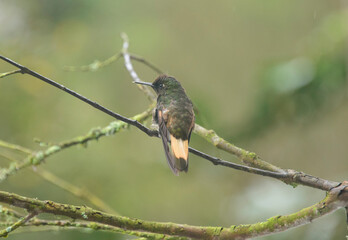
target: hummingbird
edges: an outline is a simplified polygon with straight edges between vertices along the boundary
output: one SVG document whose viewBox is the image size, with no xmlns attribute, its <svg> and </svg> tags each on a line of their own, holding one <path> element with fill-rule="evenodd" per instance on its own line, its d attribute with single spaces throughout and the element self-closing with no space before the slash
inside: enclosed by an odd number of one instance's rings
<svg viewBox="0 0 348 240">
<path fill-rule="evenodd" d="M 173 77 L 165 75 L 161 75 L 152 83 L 137 81 L 133 83 L 151 86 L 157 94 L 157 103 L 153 117 L 155 122 L 158 124 L 160 137 L 161 137 L 166 157 L 169 166 L 173 173 L 178 176 L 181 171 L 187 172 L 188 168 L 188 146 L 190 139 L 191 133 L 194 127 L 195 121 L 195 115 L 193 109 L 193 105 L 179 81 L 178 81 Z"/>
</svg>

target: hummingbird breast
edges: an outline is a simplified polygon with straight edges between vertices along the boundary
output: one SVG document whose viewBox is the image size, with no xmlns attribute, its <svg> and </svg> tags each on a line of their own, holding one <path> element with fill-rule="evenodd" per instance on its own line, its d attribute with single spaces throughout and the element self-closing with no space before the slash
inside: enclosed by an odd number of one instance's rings
<svg viewBox="0 0 348 240">
<path fill-rule="evenodd" d="M 168 130 L 170 134 L 176 138 L 185 140 L 189 139 L 194 123 L 194 117 L 195 119 L 192 102 L 188 98 L 184 92 L 182 93 L 178 92 L 180 93 L 175 93 L 162 96 L 163 97 L 159 96 L 157 103 L 157 108 L 163 112 L 163 116 Z"/>
</svg>

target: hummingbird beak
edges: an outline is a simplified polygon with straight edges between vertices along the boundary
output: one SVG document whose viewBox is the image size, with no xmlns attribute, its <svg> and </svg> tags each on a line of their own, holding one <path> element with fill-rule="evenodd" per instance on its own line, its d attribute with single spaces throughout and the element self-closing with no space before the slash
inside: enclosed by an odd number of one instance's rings
<svg viewBox="0 0 348 240">
<path fill-rule="evenodd" d="M 144 85 L 147 85 L 153 87 L 153 84 L 148 82 L 137 81 L 133 81 L 133 83 Z"/>
</svg>

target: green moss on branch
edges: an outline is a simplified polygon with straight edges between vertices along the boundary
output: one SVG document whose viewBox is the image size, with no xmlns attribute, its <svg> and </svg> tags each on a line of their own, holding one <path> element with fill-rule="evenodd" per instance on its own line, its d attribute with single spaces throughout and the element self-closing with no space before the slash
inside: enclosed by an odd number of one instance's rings
<svg viewBox="0 0 348 240">
<path fill-rule="evenodd" d="M 175 236 L 202 239 L 242 239 L 252 237 L 265 235 L 285 230 L 311 222 L 311 221 L 335 210 L 339 208 L 348 206 L 348 201 L 344 201 L 338 197 L 347 194 L 348 186 L 343 184 L 331 190 L 324 200 L 310 207 L 301 210 L 290 215 L 273 217 L 264 222 L 247 225 L 232 226 L 228 228 L 218 227 L 210 227 L 194 226 L 183 224 L 148 221 L 121 216 L 116 216 L 101 212 L 85 206 L 78 206 L 56 203 L 52 201 L 42 201 L 13 194 L 6 192 L 0 192 L 0 202 L 8 204 L 28 210 L 29 212 L 46 213 L 65 216 L 74 219 L 92 222 L 99 224 L 104 224 L 122 229 L 127 231 L 146 232 L 157 234 L 162 234 L 170 236 Z M 94 224 L 89 227 L 93 228 Z"/>
</svg>

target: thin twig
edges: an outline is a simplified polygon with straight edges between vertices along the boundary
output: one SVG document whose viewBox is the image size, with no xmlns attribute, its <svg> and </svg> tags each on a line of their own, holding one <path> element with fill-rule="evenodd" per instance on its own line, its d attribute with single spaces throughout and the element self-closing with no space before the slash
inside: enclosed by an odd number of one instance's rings
<svg viewBox="0 0 348 240">
<path fill-rule="evenodd" d="M 141 80 L 138 75 L 135 71 L 131 62 L 129 53 L 128 52 L 129 43 L 128 36 L 124 33 L 122 33 L 121 36 L 123 40 L 123 44 L 122 53 L 124 58 L 125 66 L 133 80 L 136 82 L 140 82 Z M 139 89 L 144 92 L 150 101 L 155 101 L 156 97 L 150 89 L 149 91 L 149 88 L 145 86 L 140 84 L 136 84 Z"/>
<path fill-rule="evenodd" d="M 18 151 L 22 153 L 29 154 L 33 153 L 32 152 L 31 150 L 21 146 L 14 144 L 10 143 L 0 140 L 0 147 L 4 147 L 5 148 L 14 150 Z"/>
<path fill-rule="evenodd" d="M 92 63 L 88 65 L 76 67 L 74 66 L 65 66 L 64 69 L 66 71 L 84 71 L 89 72 L 87 71 L 93 72 L 99 70 L 99 69 L 111 64 L 112 63 L 117 61 L 122 55 L 123 54 L 118 53 L 103 61 L 96 60 Z"/>
<path fill-rule="evenodd" d="M 19 227 L 23 225 L 32 218 L 36 216 L 37 214 L 37 212 L 33 212 L 35 211 L 31 212 L 25 217 L 23 217 L 16 222 L 14 223 L 10 226 L 5 229 L 0 231 L 0 237 L 7 237 L 9 233 L 15 230 Z"/>
<path fill-rule="evenodd" d="M 123 58 L 124 54 L 122 52 L 114 55 L 105 60 L 102 61 L 96 60 L 90 64 L 82 66 L 65 66 L 62 68 L 66 71 L 70 71 L 73 72 L 77 71 L 88 72 L 92 72 L 97 71 L 102 68 L 107 66 L 114 62 L 116 62 L 120 59 L 121 55 Z M 144 58 L 140 56 L 130 53 L 126 53 L 129 55 L 130 59 L 137 61 L 145 65 L 154 71 L 159 74 L 160 74 L 164 73 L 156 66 L 155 65 Z"/>
<path fill-rule="evenodd" d="M 133 54 L 129 53 L 130 59 L 140 62 L 147 66 L 151 69 L 155 71 L 158 74 L 163 74 L 163 71 L 161 70 L 156 66 L 155 65 L 144 58 L 140 56 Z"/>
<path fill-rule="evenodd" d="M 21 71 L 19 68 L 18 70 L 14 70 L 9 72 L 3 73 L 0 74 L 0 78 L 3 78 L 8 76 L 11 75 L 19 73 L 21 73 Z"/>
</svg>

